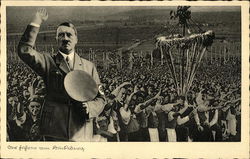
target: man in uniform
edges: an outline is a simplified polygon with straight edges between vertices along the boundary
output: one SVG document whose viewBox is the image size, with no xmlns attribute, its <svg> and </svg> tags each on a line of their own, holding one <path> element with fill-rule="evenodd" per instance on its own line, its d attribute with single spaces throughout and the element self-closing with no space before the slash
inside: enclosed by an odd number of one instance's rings
<svg viewBox="0 0 250 159">
<path fill-rule="evenodd" d="M 22 37 L 18 46 L 18 54 L 20 58 L 40 76 L 43 78 L 46 88 L 47 93 L 42 111 L 40 129 L 41 134 L 46 141 L 93 141 L 94 137 L 93 130 L 93 118 L 98 116 L 102 111 L 104 107 L 104 98 L 99 93 L 94 100 L 82 103 L 74 100 L 68 95 L 64 87 L 64 79 L 68 72 L 75 70 L 82 70 L 88 73 L 93 78 L 97 85 L 100 85 L 100 80 L 95 65 L 89 61 L 79 57 L 79 55 L 75 53 L 75 46 L 78 40 L 76 29 L 73 24 L 66 22 L 59 25 L 56 32 L 56 38 L 58 45 L 58 53 L 55 55 L 44 54 L 37 52 L 34 48 L 36 38 L 41 24 L 49 18 L 46 9 L 39 9 L 36 13 L 32 22 L 27 27 Z"/>
</svg>

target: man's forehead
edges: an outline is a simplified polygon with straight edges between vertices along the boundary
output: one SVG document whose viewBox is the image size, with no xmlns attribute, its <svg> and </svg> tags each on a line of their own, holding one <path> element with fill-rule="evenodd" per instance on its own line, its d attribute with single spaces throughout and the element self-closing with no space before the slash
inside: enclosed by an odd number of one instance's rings
<svg viewBox="0 0 250 159">
<path fill-rule="evenodd" d="M 57 34 L 62 33 L 66 33 L 64 32 L 68 33 L 66 32 L 71 33 L 75 33 L 75 31 L 72 27 L 64 26 L 59 26 L 57 29 Z"/>
</svg>

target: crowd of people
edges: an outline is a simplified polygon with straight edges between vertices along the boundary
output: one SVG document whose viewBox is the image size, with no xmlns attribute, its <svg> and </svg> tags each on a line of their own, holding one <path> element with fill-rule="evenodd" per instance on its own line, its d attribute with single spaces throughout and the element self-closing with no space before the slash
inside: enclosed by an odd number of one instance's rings
<svg viewBox="0 0 250 159">
<path fill-rule="evenodd" d="M 98 70 L 106 100 L 106 104 L 102 113 L 95 119 L 94 126 L 94 133 L 102 136 L 107 141 L 117 142 L 130 141 L 172 142 L 185 141 L 241 141 L 241 66 L 240 61 L 234 62 L 229 62 L 220 66 L 205 64 L 198 69 L 194 80 L 192 86 L 185 96 L 178 95 L 172 77 L 166 65 L 156 65 L 153 67 L 137 66 L 132 69 L 123 68 L 123 69 L 112 67 L 107 70 Z M 46 89 L 41 78 L 22 62 L 8 61 L 7 68 L 7 119 L 8 141 L 37 141 L 41 140 L 39 133 L 39 122 L 40 114 L 46 93 Z"/>
<path fill-rule="evenodd" d="M 8 61 L 7 68 L 7 120 L 8 140 L 12 141 L 35 140 L 39 140 L 39 117 L 42 106 L 46 92 L 45 86 L 41 78 L 34 73 L 28 66 L 21 62 L 13 61 Z"/>
</svg>

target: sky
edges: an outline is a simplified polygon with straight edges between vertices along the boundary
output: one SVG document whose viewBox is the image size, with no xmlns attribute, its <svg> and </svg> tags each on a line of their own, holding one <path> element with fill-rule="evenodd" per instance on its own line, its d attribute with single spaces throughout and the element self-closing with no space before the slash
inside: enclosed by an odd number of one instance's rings
<svg viewBox="0 0 250 159">
<path fill-rule="evenodd" d="M 47 6 L 44 8 L 46 8 L 49 14 L 52 19 L 51 18 L 48 20 L 53 20 L 53 18 L 62 18 L 68 19 L 66 18 L 72 19 L 72 17 L 74 17 L 84 19 L 91 19 L 91 18 L 95 19 L 101 17 L 99 16 L 104 16 L 108 17 L 110 15 L 116 15 L 116 14 L 125 12 L 128 13 L 131 11 L 148 9 L 155 10 L 159 9 L 164 10 L 165 8 L 167 13 L 169 10 L 176 10 L 176 7 L 172 6 L 171 7 L 155 6 L 147 6 L 149 7 L 141 6 L 110 6 L 106 7 L 100 6 L 93 7 L 87 6 L 76 6 L 78 7 L 73 6 L 55 7 Z M 31 19 L 34 15 L 36 11 L 36 10 L 41 7 L 34 6 L 16 7 L 10 6 L 12 7 L 7 7 L 7 21 L 14 23 L 18 19 L 25 22 L 27 20 Z M 193 12 L 215 12 L 240 11 L 240 7 L 230 6 L 225 6 L 199 7 L 196 6 L 189 9 Z M 163 15 L 166 14 L 166 13 L 163 13 Z M 137 12 L 132 12 L 135 13 Z"/>
<path fill-rule="evenodd" d="M 83 7 L 75 7 L 69 6 L 71 7 L 66 6 L 68 7 L 46 7 L 49 13 L 55 14 L 59 14 L 63 15 L 65 14 L 69 14 L 73 12 L 78 12 L 79 14 L 86 15 L 91 15 L 89 14 L 98 15 L 105 15 L 114 14 L 118 12 L 122 12 L 134 10 L 139 9 L 159 9 L 176 10 L 176 7 L 164 7 L 160 6 L 158 7 L 152 6 L 148 7 L 140 6 L 141 7 L 136 6 L 130 7 L 132 6 L 121 6 L 95 7 L 91 7 L 87 6 Z M 194 6 L 196 7 L 191 7 L 191 11 L 194 12 L 213 12 L 217 11 L 221 12 L 232 11 L 240 11 L 240 7 L 234 6 L 210 6 L 212 7 L 205 6 L 207 7 L 201 6 Z M 23 7 L 8 7 L 7 12 L 10 11 L 10 15 L 21 14 L 19 13 L 25 14 L 33 12 L 35 12 L 38 7 L 30 7 L 27 6 Z"/>
<path fill-rule="evenodd" d="M 59 6 L 61 7 L 55 6 L 45 6 L 49 14 L 49 18 L 47 22 L 49 25 L 54 21 L 61 21 L 62 18 L 64 22 L 65 21 L 71 21 L 72 19 L 81 21 L 86 19 L 97 20 L 102 20 L 103 17 L 107 18 L 121 15 L 136 14 L 136 10 L 146 10 L 157 11 L 157 9 L 161 9 L 157 12 L 162 12 L 162 15 L 169 15 L 169 10 L 176 10 L 177 6 L 176 7 L 172 6 L 171 7 L 165 6 L 146 6 L 148 7 L 142 6 L 105 6 L 107 7 L 101 6 Z M 33 17 L 37 9 L 42 7 L 32 6 L 11 6 L 7 8 L 7 23 L 15 25 L 16 24 L 25 24 L 29 22 Z M 229 12 L 235 11 L 239 12 L 241 7 L 231 6 L 198 6 L 194 6 L 189 9 L 193 12 L 226 12 L 231 11 Z M 146 14 L 150 16 L 150 12 Z M 144 12 L 139 12 L 142 13 Z"/>
</svg>

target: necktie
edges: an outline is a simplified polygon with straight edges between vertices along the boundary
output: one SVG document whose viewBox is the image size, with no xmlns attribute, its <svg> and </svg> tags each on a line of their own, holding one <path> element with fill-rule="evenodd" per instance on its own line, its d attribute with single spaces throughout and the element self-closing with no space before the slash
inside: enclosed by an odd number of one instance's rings
<svg viewBox="0 0 250 159">
<path fill-rule="evenodd" d="M 68 55 L 66 58 L 66 61 L 68 65 L 70 70 L 72 69 L 71 63 Z"/>
</svg>

